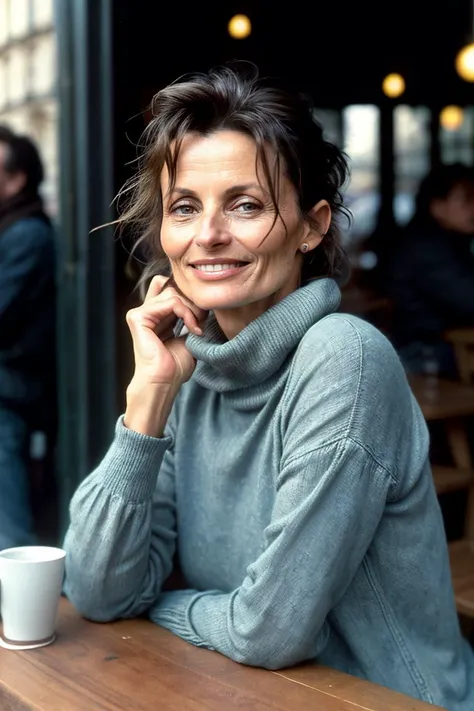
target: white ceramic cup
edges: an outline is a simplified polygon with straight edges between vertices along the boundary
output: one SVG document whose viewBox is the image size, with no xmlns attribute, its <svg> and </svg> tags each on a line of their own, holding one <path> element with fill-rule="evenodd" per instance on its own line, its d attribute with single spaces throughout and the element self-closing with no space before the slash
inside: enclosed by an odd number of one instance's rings
<svg viewBox="0 0 474 711">
<path fill-rule="evenodd" d="M 3 636 L 0 640 L 1 646 L 13 649 L 29 649 L 47 645 L 54 641 L 57 612 L 62 588 L 66 553 L 62 549 L 43 546 L 26 546 L 0 550 L 0 612 L 3 623 Z"/>
</svg>

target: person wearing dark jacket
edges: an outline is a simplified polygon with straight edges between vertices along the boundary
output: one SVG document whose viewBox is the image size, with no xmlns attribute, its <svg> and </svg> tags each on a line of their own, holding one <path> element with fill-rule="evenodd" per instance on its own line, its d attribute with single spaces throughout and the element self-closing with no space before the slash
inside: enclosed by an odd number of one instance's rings
<svg viewBox="0 0 474 711">
<path fill-rule="evenodd" d="M 408 371 L 415 372 L 428 372 L 455 377 L 456 369 L 454 356 L 450 345 L 442 338 L 445 331 L 452 328 L 474 326 L 474 257 L 473 248 L 474 226 L 474 169 L 460 164 L 438 166 L 422 181 L 417 195 L 415 215 L 406 228 L 399 233 L 387 253 L 384 269 L 386 277 L 386 289 L 394 304 L 393 336 L 395 345 Z"/>
<path fill-rule="evenodd" d="M 47 429 L 54 420 L 55 402 L 55 246 L 54 232 L 49 219 L 44 212 L 38 190 L 43 178 L 43 167 L 36 148 L 29 138 L 15 134 L 7 128 L 0 126 L 0 549 L 31 543 L 34 539 L 31 509 L 29 477 L 29 453 L 31 432 Z"/>
</svg>

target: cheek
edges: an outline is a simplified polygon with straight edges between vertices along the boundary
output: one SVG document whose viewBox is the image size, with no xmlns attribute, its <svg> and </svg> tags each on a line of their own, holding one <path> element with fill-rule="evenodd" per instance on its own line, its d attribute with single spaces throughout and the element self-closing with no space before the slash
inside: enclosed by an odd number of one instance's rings
<svg viewBox="0 0 474 711">
<path fill-rule="evenodd" d="M 272 231 L 261 245 L 259 251 L 260 255 L 267 260 L 279 261 L 281 263 L 293 263 L 301 240 L 301 236 L 296 228 L 290 229 L 289 224 L 287 232 L 283 226 L 279 226 Z"/>
<path fill-rule="evenodd" d="M 161 230 L 160 239 L 162 249 L 166 255 L 171 260 L 177 260 L 182 257 L 186 250 L 189 242 L 183 233 L 164 225 Z"/>
</svg>

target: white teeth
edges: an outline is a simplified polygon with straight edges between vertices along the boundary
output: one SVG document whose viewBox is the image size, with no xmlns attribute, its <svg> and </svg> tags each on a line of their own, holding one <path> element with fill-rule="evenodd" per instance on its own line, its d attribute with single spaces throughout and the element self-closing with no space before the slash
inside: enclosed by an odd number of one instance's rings
<svg viewBox="0 0 474 711">
<path fill-rule="evenodd" d="M 225 271 L 242 266 L 238 263 L 232 264 L 212 264 L 205 264 L 195 265 L 195 269 L 206 272 L 214 272 Z"/>
</svg>

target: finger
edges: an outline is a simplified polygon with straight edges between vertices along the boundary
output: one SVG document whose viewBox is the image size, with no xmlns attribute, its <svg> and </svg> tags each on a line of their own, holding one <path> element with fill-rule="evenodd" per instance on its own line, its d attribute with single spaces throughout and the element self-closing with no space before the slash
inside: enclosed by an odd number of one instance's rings
<svg viewBox="0 0 474 711">
<path fill-rule="evenodd" d="M 150 286 L 149 292 L 146 297 L 145 301 L 156 297 L 162 295 L 170 289 L 170 292 L 179 296 L 183 301 L 195 314 L 198 321 L 204 321 L 207 316 L 207 312 L 201 309 L 186 297 L 177 284 L 174 278 L 173 273 L 170 277 L 158 276 L 154 277 Z"/>
<path fill-rule="evenodd" d="M 179 295 L 185 298 L 175 281 L 173 276 L 155 275 L 150 282 L 144 301 L 149 300 L 163 293 L 167 288 L 171 289 Z"/>
<path fill-rule="evenodd" d="M 167 298 L 157 298 L 144 303 L 141 307 L 129 311 L 127 315 L 127 322 L 133 334 L 135 329 L 144 327 L 154 331 L 159 335 L 163 331 L 167 330 L 175 325 L 177 317 L 182 319 L 189 331 L 201 335 L 202 331 L 198 323 L 197 317 L 194 313 L 183 301 L 178 295 L 173 295 Z"/>
<path fill-rule="evenodd" d="M 160 333 L 160 340 L 164 343 L 168 341 L 173 340 L 176 336 L 175 332 L 173 328 L 169 328 Z"/>
<path fill-rule="evenodd" d="M 144 301 L 145 302 L 159 295 L 163 290 L 167 282 L 169 282 L 169 277 L 161 275 L 155 275 L 152 279 L 147 290 Z"/>
<path fill-rule="evenodd" d="M 178 300 L 173 307 L 173 312 L 176 317 L 182 320 L 188 331 L 198 335 L 202 335 L 202 330 L 198 322 L 198 318 L 192 309 L 178 297 Z M 175 327 L 175 321 L 172 326 Z"/>
<path fill-rule="evenodd" d="M 161 293 L 154 297 L 151 297 L 146 303 L 161 302 L 166 299 L 174 297 L 180 299 L 185 306 L 192 311 L 195 316 L 197 321 L 201 322 L 205 320 L 208 313 L 197 306 L 185 296 L 175 291 L 174 287 L 166 285 Z"/>
<path fill-rule="evenodd" d="M 189 352 L 186 347 L 186 336 L 182 336 L 173 340 L 169 345 L 168 350 L 175 360 L 177 366 L 180 372 L 180 376 L 183 377 L 184 373 L 182 363 L 182 358 L 181 354 L 184 349 L 187 353 L 187 357 L 189 357 Z M 195 364 L 196 361 L 193 359 Z"/>
<path fill-rule="evenodd" d="M 193 333 L 197 335 L 201 336 L 203 332 L 194 313 L 188 309 L 183 318 L 183 322 L 189 332 Z"/>
</svg>

